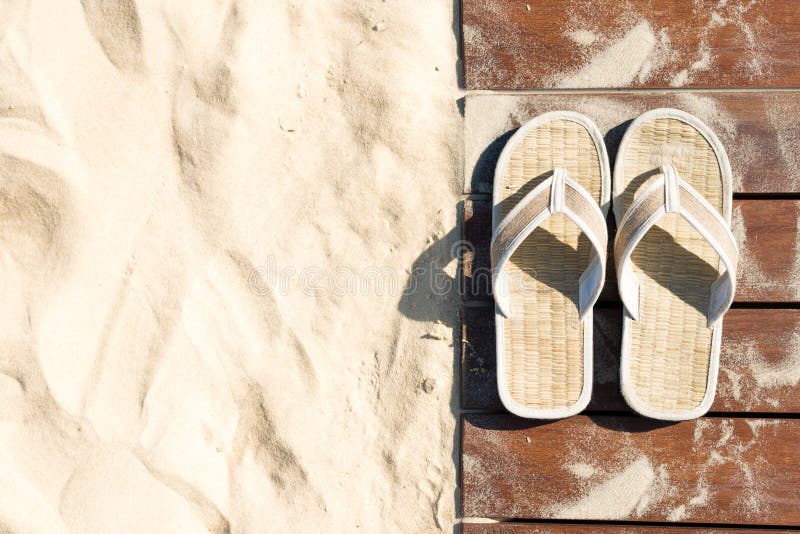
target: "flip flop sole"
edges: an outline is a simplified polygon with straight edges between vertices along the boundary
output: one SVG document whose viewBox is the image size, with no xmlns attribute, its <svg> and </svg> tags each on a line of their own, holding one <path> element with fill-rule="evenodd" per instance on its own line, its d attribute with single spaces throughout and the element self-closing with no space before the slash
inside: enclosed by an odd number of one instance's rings
<svg viewBox="0 0 800 534">
<path fill-rule="evenodd" d="M 591 243 L 575 224 L 562 214 L 554 214 L 543 222 L 514 253 L 506 266 L 509 283 L 510 316 L 506 318 L 496 311 L 496 328 L 499 394 L 506 408 L 519 416 L 542 419 L 564 417 L 580 412 L 590 400 L 592 377 L 592 312 L 580 323 L 577 302 L 580 276 L 590 261 Z M 607 214 L 610 195 L 610 172 L 601 133 L 589 119 L 579 114 L 567 112 L 554 112 L 537 117 L 525 125 L 509 140 L 502 153 L 496 169 L 494 191 L 493 229 L 524 196 L 549 177 L 555 167 L 566 167 L 570 177 L 587 190 Z"/>
<path fill-rule="evenodd" d="M 712 247 L 679 213 L 665 215 L 644 237 L 634 250 L 631 259 L 633 270 L 639 282 L 639 320 L 635 321 L 626 314 L 623 318 L 621 369 L 622 393 L 629 405 L 640 414 L 659 419 L 678 420 L 695 418 L 706 412 L 713 401 L 717 375 L 722 322 L 709 329 L 707 325 L 707 310 L 711 287 L 722 269 L 719 257 Z M 717 210 L 729 224 L 731 219 L 732 183 L 730 167 L 722 145 L 710 129 L 693 116 L 677 110 L 661 109 L 642 114 L 627 130 L 620 146 L 614 173 L 614 211 L 618 225 L 633 200 L 660 174 L 659 165 L 669 164 Z"/>
</svg>

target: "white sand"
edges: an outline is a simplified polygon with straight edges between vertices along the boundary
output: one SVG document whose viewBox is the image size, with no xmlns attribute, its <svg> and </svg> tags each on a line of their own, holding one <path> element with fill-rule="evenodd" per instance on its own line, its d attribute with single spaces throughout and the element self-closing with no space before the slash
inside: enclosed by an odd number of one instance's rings
<svg viewBox="0 0 800 534">
<path fill-rule="evenodd" d="M 647 456 L 642 455 L 622 470 L 601 483 L 590 488 L 583 497 L 574 503 L 556 506 L 548 514 L 558 518 L 567 518 L 600 519 L 606 520 L 627 518 L 638 512 L 639 515 L 645 511 L 649 504 L 648 499 L 657 483 L 658 476 Z"/>
<path fill-rule="evenodd" d="M 581 479 L 588 479 L 592 477 L 597 471 L 596 467 L 590 464 L 582 462 L 575 462 L 575 463 L 566 464 L 565 468 L 571 473 L 575 476 Z"/>
<path fill-rule="evenodd" d="M 596 34 L 590 30 L 584 29 L 574 30 L 565 32 L 565 36 L 567 37 L 577 44 L 581 46 L 589 46 L 593 44 L 598 38 Z"/>
<path fill-rule="evenodd" d="M 423 532 L 451 529 L 455 498 L 453 389 L 455 296 L 439 297 L 419 278 L 412 296 L 401 296 L 413 266 L 434 265 L 441 278 L 452 281 L 455 265 L 448 251 L 454 232 L 460 150 L 452 2 L 405 4 L 396 1 L 258 2 L 214 0 L 45 2 L 5 1 L 0 18 L 0 224 L 3 345 L 0 354 L 0 529 L 18 532 Z"/>
<path fill-rule="evenodd" d="M 555 83 L 555 87 L 568 88 L 621 87 L 629 85 L 636 80 L 642 82 L 646 81 L 655 61 L 661 60 L 657 55 L 659 41 L 648 21 L 641 21 L 630 29 L 621 37 L 589 59 L 587 63 L 575 72 L 561 77 Z"/>
</svg>

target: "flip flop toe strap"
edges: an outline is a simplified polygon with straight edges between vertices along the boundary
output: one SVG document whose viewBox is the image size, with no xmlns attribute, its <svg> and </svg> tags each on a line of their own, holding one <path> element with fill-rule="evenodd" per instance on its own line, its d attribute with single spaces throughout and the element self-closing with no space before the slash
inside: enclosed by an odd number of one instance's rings
<svg viewBox="0 0 800 534">
<path fill-rule="evenodd" d="M 639 282 L 632 268 L 631 256 L 635 248 L 647 232 L 667 213 L 677 213 L 690 223 L 713 248 L 720 258 L 725 270 L 712 284 L 707 313 L 707 323 L 709 327 L 722 317 L 732 303 L 735 290 L 738 249 L 729 225 L 698 191 L 680 177 L 672 165 L 663 165 L 661 169 L 662 174 L 636 198 L 627 211 L 618 229 L 614 249 L 620 295 L 627 312 L 635 321 L 639 318 Z"/>
<path fill-rule="evenodd" d="M 579 312 L 581 321 L 598 298 L 605 279 L 605 266 L 608 236 L 604 216 L 596 201 L 581 185 L 569 178 L 565 168 L 556 168 L 552 175 L 527 194 L 502 220 L 494 231 L 491 246 L 493 295 L 500 313 L 506 317 L 510 317 L 509 291 L 516 286 L 515 280 L 509 280 L 505 267 L 514 252 L 534 230 L 553 214 L 563 213 L 577 225 L 587 236 L 592 245 L 589 265 L 579 279 Z"/>
</svg>

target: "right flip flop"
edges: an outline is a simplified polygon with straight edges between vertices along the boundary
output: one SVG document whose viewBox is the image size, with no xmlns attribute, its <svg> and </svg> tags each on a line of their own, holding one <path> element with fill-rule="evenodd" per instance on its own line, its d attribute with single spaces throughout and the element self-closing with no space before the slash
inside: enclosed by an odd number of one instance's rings
<svg viewBox="0 0 800 534">
<path fill-rule="evenodd" d="M 738 249 L 730 228 L 732 196 L 732 178 L 729 160 L 717 136 L 696 117 L 676 109 L 655 109 L 645 113 L 632 122 L 620 144 L 613 176 L 613 209 L 618 229 L 614 249 L 620 295 L 624 306 L 621 364 L 621 386 L 623 395 L 630 407 L 642 415 L 661 420 L 684 420 L 696 418 L 707 412 L 714 399 L 718 370 L 723 316 L 734 299 Z"/>
</svg>

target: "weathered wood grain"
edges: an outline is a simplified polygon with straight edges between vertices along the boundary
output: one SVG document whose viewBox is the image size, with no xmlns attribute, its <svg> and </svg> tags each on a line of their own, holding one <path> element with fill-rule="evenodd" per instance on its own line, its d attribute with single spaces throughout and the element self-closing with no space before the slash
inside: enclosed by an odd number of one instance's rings
<svg viewBox="0 0 800 534">
<path fill-rule="evenodd" d="M 461 249 L 460 259 L 462 279 L 462 296 L 465 301 L 478 300 L 489 300 L 491 293 L 491 266 L 490 249 L 492 225 L 491 203 L 483 200 L 465 200 L 463 205 L 462 238 L 464 245 Z"/>
<path fill-rule="evenodd" d="M 461 314 L 462 322 L 461 339 L 462 343 L 461 362 L 461 391 L 460 403 L 461 407 L 467 409 L 475 409 L 498 410 L 503 408 L 498 393 L 496 382 L 496 363 L 494 311 L 494 307 L 490 305 L 476 307 L 464 307 Z"/>
<path fill-rule="evenodd" d="M 460 259 L 462 279 L 462 295 L 464 300 L 479 300 L 486 299 L 491 290 L 490 249 L 492 218 L 491 205 L 484 201 L 476 201 L 466 200 L 463 204 L 462 239 L 463 245 L 460 249 Z"/>
<path fill-rule="evenodd" d="M 703 534 L 745 534 L 742 529 L 715 527 L 677 526 L 673 527 L 639 525 L 627 523 L 612 524 L 536 523 L 501 522 L 488 524 L 468 523 L 463 524 L 462 534 L 657 534 L 688 534 L 689 532 Z M 784 529 L 758 529 L 748 528 L 746 532 L 778 534 L 788 533 L 795 531 Z"/>
<path fill-rule="evenodd" d="M 796 67 L 796 54 L 800 44 L 800 11 L 794 1 L 774 0 L 722 2 L 718 0 L 633 0 L 626 2 L 593 2 L 589 0 L 554 0 L 543 2 L 512 0 L 462 0 L 462 30 L 465 83 L 468 89 L 598 88 L 656 87 L 795 87 L 800 85 L 800 72 Z"/>
<path fill-rule="evenodd" d="M 718 388 L 711 412 L 800 413 L 800 310 L 776 309 L 731 309 L 724 320 Z M 494 316 L 493 306 L 467 307 L 463 312 L 462 407 L 468 409 L 503 410 L 497 391 Z M 595 308 L 594 335 L 594 378 L 592 399 L 587 409 L 597 411 L 629 410 L 620 393 L 619 380 L 619 363 L 621 328 L 621 308 Z"/>
<path fill-rule="evenodd" d="M 800 91 L 785 92 L 743 92 L 703 93 L 671 92 L 655 94 L 607 93 L 603 94 L 471 95 L 465 99 L 465 193 L 491 193 L 494 170 L 498 156 L 510 135 L 522 124 L 542 113 L 558 110 L 577 111 L 590 117 L 605 135 L 605 142 L 613 165 L 619 142 L 629 122 L 647 110 L 660 107 L 674 107 L 690 112 L 708 124 L 719 137 L 729 156 L 734 177 L 734 190 L 738 193 L 793 193 L 800 192 L 800 103 Z"/>
<path fill-rule="evenodd" d="M 739 524 L 800 525 L 800 419 L 707 418 L 673 424 L 636 417 L 580 416 L 553 422 L 539 423 L 510 416 L 469 414 L 462 419 L 462 474 L 463 516 L 537 519 L 674 521 Z"/>
<path fill-rule="evenodd" d="M 800 220 L 800 200 L 766 200 L 740 199 L 733 202 L 732 229 L 737 238 L 740 252 L 736 298 L 736 302 L 800 302 L 800 236 L 797 231 Z M 462 258 L 463 288 L 465 300 L 488 300 L 490 296 L 490 260 L 488 251 L 491 238 L 491 203 L 487 200 L 466 200 L 464 213 L 463 240 L 471 245 L 472 252 Z M 604 302 L 615 302 L 619 300 L 616 291 L 615 273 L 610 267 L 607 271 L 607 280 L 600 300 Z M 614 235 L 612 229 L 609 242 L 613 242 Z"/>
<path fill-rule="evenodd" d="M 738 301 L 785 302 L 797 302 L 800 298 L 800 236 L 797 229 L 800 224 L 800 201 L 790 200 L 734 200 L 733 206 L 732 229 L 736 237 L 740 252 L 737 281 L 738 286 L 736 298 Z"/>
</svg>

